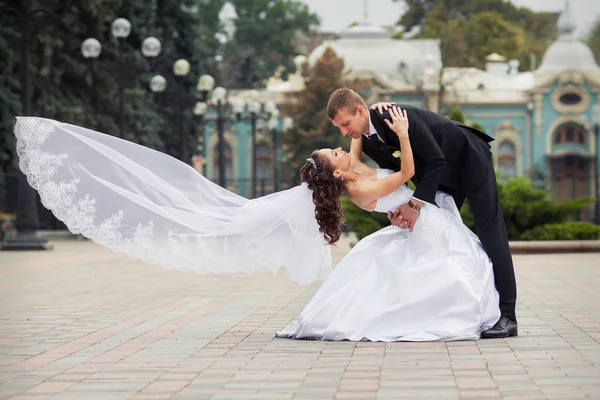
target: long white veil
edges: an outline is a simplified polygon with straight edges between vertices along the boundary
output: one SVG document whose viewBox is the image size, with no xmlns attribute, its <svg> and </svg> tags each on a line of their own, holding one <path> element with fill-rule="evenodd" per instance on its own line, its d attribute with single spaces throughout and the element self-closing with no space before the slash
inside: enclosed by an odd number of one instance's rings
<svg viewBox="0 0 600 400">
<path fill-rule="evenodd" d="M 80 234 L 108 248 L 165 268 L 204 273 L 226 274 L 276 272 L 283 266 L 289 278 L 302 285 L 324 277 L 331 269 L 331 253 L 315 220 L 312 193 L 305 184 L 261 198 L 249 200 L 225 189 L 205 178 L 190 166 L 167 155 L 121 139 L 77 126 L 37 117 L 18 117 L 15 127 L 19 165 L 32 187 L 38 191 L 42 202 L 71 232 Z"/>
</svg>

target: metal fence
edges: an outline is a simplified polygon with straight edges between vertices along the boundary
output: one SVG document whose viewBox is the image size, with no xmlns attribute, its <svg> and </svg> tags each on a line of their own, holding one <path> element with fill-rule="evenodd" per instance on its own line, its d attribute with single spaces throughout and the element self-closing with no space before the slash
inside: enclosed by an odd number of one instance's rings
<svg viewBox="0 0 600 400">
<path fill-rule="evenodd" d="M 239 194 L 247 198 L 252 198 L 264 196 L 275 192 L 275 187 L 273 179 L 256 179 L 256 190 L 253 192 L 252 185 L 252 178 L 242 178 L 240 179 L 225 179 L 225 188 L 237 194 Z M 277 186 L 278 191 L 279 190 L 285 189 L 284 185 L 280 181 Z M 218 184 L 218 180 L 214 178 L 213 182 Z"/>
</svg>

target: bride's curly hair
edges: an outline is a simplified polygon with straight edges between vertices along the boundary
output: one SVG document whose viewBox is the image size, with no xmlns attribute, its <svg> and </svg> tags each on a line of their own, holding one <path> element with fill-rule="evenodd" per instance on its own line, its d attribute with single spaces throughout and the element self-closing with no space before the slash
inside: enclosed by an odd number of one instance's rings
<svg viewBox="0 0 600 400">
<path fill-rule="evenodd" d="M 309 160 L 301 167 L 300 174 L 302 182 L 306 182 L 308 186 L 313 192 L 312 196 L 315 207 L 315 217 L 320 227 L 319 231 L 324 234 L 325 239 L 329 244 L 333 244 L 337 242 L 341 235 L 340 223 L 343 222 L 340 197 L 343 191 L 342 179 L 334 177 L 333 173 L 335 169 L 326 157 L 320 156 L 319 152 L 316 151 L 311 154 L 311 159 L 314 160 L 314 164 Z"/>
</svg>

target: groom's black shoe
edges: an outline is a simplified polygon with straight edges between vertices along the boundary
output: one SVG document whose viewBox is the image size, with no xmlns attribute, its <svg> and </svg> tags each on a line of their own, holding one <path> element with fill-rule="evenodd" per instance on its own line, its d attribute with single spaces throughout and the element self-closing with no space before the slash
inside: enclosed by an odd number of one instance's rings
<svg viewBox="0 0 600 400">
<path fill-rule="evenodd" d="M 516 322 L 512 321 L 506 317 L 502 316 L 494 326 L 490 329 L 481 333 L 481 338 L 504 338 L 518 336 L 518 327 Z"/>
</svg>

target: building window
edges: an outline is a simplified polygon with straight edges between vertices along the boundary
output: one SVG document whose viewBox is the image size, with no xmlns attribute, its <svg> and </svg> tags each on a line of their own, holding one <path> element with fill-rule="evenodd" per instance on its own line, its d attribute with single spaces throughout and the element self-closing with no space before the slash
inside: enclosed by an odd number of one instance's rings
<svg viewBox="0 0 600 400">
<path fill-rule="evenodd" d="M 566 93 L 562 95 L 561 95 L 559 99 L 560 102 L 565 105 L 574 105 L 579 104 L 582 100 L 581 96 L 579 94 L 573 93 Z"/>
<path fill-rule="evenodd" d="M 497 160 L 498 169 L 502 172 L 502 179 L 508 179 L 516 177 L 516 154 L 515 147 L 513 143 L 509 141 L 505 141 L 500 144 L 498 151 Z"/>
<path fill-rule="evenodd" d="M 563 201 L 572 200 L 581 197 L 589 196 L 589 190 L 590 182 L 593 177 L 590 172 L 592 163 L 584 158 L 576 156 L 567 156 L 563 158 L 553 159 L 551 162 L 552 186 L 553 198 Z M 587 219 L 586 210 L 581 210 L 577 212 L 577 219 Z"/>
<path fill-rule="evenodd" d="M 575 124 L 565 124 L 558 128 L 555 133 L 553 140 L 554 145 L 569 144 L 567 143 L 575 144 L 586 145 L 586 139 L 585 130 L 583 126 Z"/>
<path fill-rule="evenodd" d="M 271 150 L 269 146 L 264 143 L 259 143 L 261 144 L 257 144 L 256 151 L 256 161 L 257 165 L 256 169 L 257 177 L 257 184 L 270 184 L 273 177 L 272 159 Z"/>
<path fill-rule="evenodd" d="M 231 147 L 228 143 L 224 143 L 224 147 L 223 151 L 225 160 L 225 177 L 226 185 L 229 186 L 233 184 L 232 180 L 233 178 L 232 172 L 233 168 L 232 163 L 232 154 Z M 214 167 L 215 173 L 215 178 L 219 179 L 219 158 L 220 154 L 219 153 L 219 148 L 218 143 L 215 147 Z"/>
</svg>

